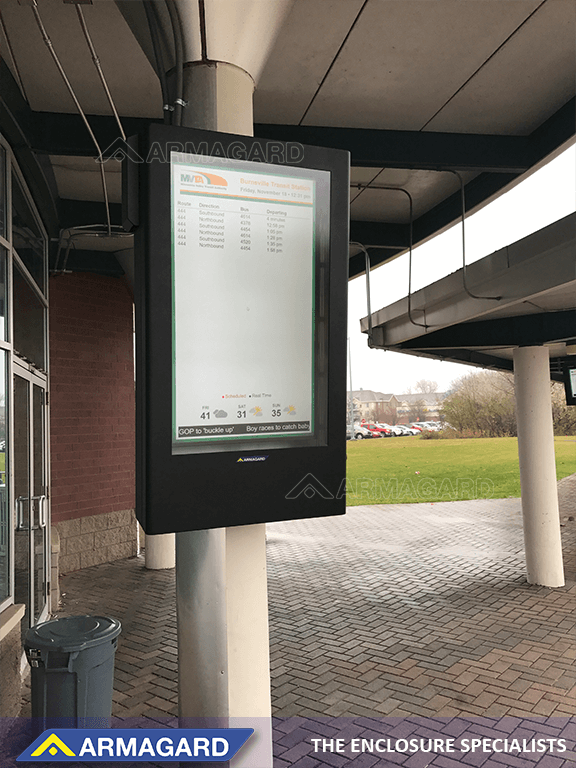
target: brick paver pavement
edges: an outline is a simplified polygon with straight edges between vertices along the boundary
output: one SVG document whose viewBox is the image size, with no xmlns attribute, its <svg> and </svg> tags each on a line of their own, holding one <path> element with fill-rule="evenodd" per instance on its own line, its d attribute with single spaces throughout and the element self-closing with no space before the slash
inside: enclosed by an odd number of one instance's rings
<svg viewBox="0 0 576 768">
<path fill-rule="evenodd" d="M 520 504 L 518 499 L 445 502 L 434 504 L 352 507 L 344 517 L 270 524 L 268 528 L 269 589 L 273 712 L 276 716 L 382 718 L 481 716 L 499 718 L 553 717 L 557 723 L 576 714 L 575 638 L 576 554 L 576 475 L 559 483 L 567 585 L 555 590 L 525 584 Z M 177 713 L 176 639 L 173 571 L 145 571 L 142 557 L 96 566 L 63 577 L 62 584 L 64 613 L 102 613 L 117 617 L 124 624 L 117 654 L 113 715 L 163 717 Z"/>
<path fill-rule="evenodd" d="M 273 710 L 280 716 L 424 716 L 570 716 L 576 714 L 575 582 L 571 571 L 565 587 L 553 590 L 525 583 L 520 502 L 515 499 L 426 504 L 352 507 L 344 517 L 269 525 L 269 566 Z M 573 563 L 576 540 L 576 523 L 562 516 L 567 563 Z"/>
</svg>

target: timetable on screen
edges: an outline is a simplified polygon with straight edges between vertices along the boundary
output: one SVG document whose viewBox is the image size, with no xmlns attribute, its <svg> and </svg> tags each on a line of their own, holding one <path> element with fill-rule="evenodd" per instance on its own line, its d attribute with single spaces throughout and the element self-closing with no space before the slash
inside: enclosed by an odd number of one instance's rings
<svg viewBox="0 0 576 768">
<path fill-rule="evenodd" d="M 329 173 L 318 171 L 301 177 L 284 173 L 280 167 L 241 161 L 237 165 L 206 163 L 206 158 L 171 152 L 173 323 L 174 352 L 173 365 L 173 439 L 176 453 L 183 446 L 212 441 L 231 442 L 248 439 L 314 434 L 314 364 L 317 189 L 319 175 L 329 190 Z"/>
</svg>

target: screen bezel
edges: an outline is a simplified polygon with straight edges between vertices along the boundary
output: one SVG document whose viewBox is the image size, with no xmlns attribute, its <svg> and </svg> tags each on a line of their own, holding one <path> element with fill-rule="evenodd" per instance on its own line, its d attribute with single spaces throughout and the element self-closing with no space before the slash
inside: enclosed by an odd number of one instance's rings
<svg viewBox="0 0 576 768">
<path fill-rule="evenodd" d="M 135 225 L 136 383 L 136 515 L 148 535 L 345 514 L 345 495 L 340 492 L 346 467 L 346 364 L 350 155 L 345 151 L 151 123 L 130 145 L 138 158 L 125 175 L 124 221 Z M 179 455 L 172 454 L 171 343 L 172 319 L 170 253 L 171 246 L 170 165 L 164 158 L 173 150 L 238 159 L 266 159 L 279 164 L 331 172 L 329 258 L 321 277 L 320 300 L 325 303 L 326 328 L 321 338 L 326 339 L 325 368 L 321 373 L 327 385 L 326 444 L 305 446 L 296 439 L 271 451 L 270 442 L 256 441 L 243 448 L 235 444 L 230 450 Z M 313 481 L 320 490 L 311 495 L 302 491 L 303 477 Z M 291 495 L 295 487 L 301 489 L 297 496 Z"/>
</svg>

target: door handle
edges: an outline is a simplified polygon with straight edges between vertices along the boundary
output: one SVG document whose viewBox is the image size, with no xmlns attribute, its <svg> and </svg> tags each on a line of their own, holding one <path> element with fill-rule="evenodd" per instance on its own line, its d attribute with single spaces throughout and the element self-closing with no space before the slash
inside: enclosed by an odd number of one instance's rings
<svg viewBox="0 0 576 768">
<path fill-rule="evenodd" d="M 23 507 L 23 503 L 28 500 L 28 497 L 20 496 L 15 500 L 16 522 L 16 530 L 27 530 L 27 526 L 25 526 L 24 521 Z"/>
<path fill-rule="evenodd" d="M 37 497 L 39 505 L 39 524 L 42 529 L 47 527 L 46 502 L 46 495 L 42 495 Z"/>
</svg>

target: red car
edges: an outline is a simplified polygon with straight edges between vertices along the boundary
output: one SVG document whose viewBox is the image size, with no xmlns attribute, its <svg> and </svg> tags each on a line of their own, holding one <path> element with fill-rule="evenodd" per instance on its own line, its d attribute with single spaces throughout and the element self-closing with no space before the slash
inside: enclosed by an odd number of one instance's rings
<svg viewBox="0 0 576 768">
<path fill-rule="evenodd" d="M 383 437 L 387 436 L 387 430 L 372 423 L 367 423 L 365 422 L 361 425 L 364 427 L 371 433 L 373 437 Z"/>
</svg>

